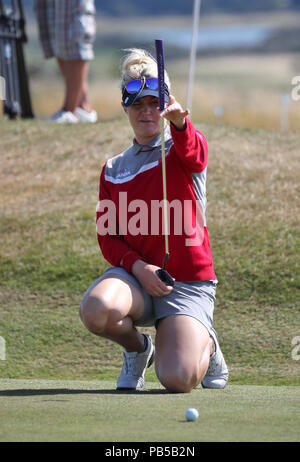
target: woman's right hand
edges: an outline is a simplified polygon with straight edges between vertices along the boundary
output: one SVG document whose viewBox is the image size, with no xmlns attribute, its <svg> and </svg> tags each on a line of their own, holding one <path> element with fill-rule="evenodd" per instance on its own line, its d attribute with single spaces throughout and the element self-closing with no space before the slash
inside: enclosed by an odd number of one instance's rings
<svg viewBox="0 0 300 462">
<path fill-rule="evenodd" d="M 141 260 L 137 260 L 132 266 L 131 270 L 132 274 L 136 277 L 145 290 L 152 296 L 158 297 L 168 295 L 172 291 L 173 287 L 165 285 L 159 278 L 155 272 L 160 268 L 154 265 L 148 264 Z"/>
</svg>

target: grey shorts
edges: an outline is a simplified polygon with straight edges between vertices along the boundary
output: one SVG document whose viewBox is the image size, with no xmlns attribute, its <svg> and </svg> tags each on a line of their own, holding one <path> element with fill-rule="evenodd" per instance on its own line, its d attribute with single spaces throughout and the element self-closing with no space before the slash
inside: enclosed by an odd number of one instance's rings
<svg viewBox="0 0 300 462">
<path fill-rule="evenodd" d="M 45 58 L 56 57 L 65 60 L 90 60 L 94 58 L 93 47 L 96 32 L 95 11 L 94 0 L 34 0 L 34 5 L 39 31 L 40 40 Z"/>
<path fill-rule="evenodd" d="M 142 292 L 144 299 L 144 311 L 143 316 L 134 323 L 137 326 L 153 326 L 157 327 L 159 320 L 171 315 L 187 315 L 195 318 L 205 326 L 210 333 L 213 326 L 213 315 L 216 292 L 217 281 L 175 282 L 172 292 L 166 296 L 160 297 L 153 297 L 148 294 L 135 277 L 127 272 L 124 268 L 114 267 L 110 267 L 104 272 L 102 276 L 95 280 L 85 293 L 83 297 L 82 302 L 87 298 L 90 292 L 99 282 L 110 274 L 117 274 L 135 286 Z"/>
</svg>

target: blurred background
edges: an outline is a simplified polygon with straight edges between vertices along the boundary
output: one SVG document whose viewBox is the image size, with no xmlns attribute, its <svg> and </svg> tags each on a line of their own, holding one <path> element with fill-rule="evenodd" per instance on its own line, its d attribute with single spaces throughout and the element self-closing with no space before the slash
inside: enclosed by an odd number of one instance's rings
<svg viewBox="0 0 300 462">
<path fill-rule="evenodd" d="M 248 2 L 241 0 L 202 0 L 197 41 L 197 56 L 193 95 L 192 117 L 195 122 L 212 122 L 252 128 L 299 131 L 300 123 L 300 102 L 291 98 L 293 76 L 300 75 L 300 0 L 255 0 Z M 136 0 L 116 0 L 112 1 L 96 0 L 97 16 L 97 37 L 95 45 L 95 60 L 91 62 L 89 77 L 91 101 L 101 120 L 110 120 L 121 116 L 119 84 L 119 61 L 123 49 L 134 46 L 145 48 L 154 54 L 154 38 L 164 38 L 166 67 L 171 77 L 172 91 L 184 107 L 186 100 L 193 18 L 194 0 L 153 0 L 147 3 Z M 28 43 L 24 46 L 34 110 L 37 117 L 44 118 L 56 111 L 63 99 L 63 86 L 55 60 L 44 60 L 39 42 L 32 0 L 23 0 L 27 26 Z"/>
</svg>

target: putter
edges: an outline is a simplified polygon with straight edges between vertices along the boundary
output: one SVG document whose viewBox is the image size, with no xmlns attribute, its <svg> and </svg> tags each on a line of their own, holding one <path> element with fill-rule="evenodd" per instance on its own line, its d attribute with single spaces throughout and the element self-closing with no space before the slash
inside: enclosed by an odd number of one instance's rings
<svg viewBox="0 0 300 462">
<path fill-rule="evenodd" d="M 163 282 L 168 286 L 174 286 L 175 281 L 169 273 L 165 269 L 167 259 L 169 258 L 168 233 L 167 206 L 166 178 L 165 153 L 164 125 L 164 119 L 162 116 L 160 120 L 161 126 L 161 145 L 162 167 L 163 196 L 163 215 L 164 223 L 165 245 L 165 256 L 163 262 L 162 268 L 156 271 L 156 273 L 162 282 Z M 164 58 L 163 41 L 159 39 L 155 40 L 158 74 L 159 96 L 159 109 L 161 113 L 164 109 Z"/>
</svg>

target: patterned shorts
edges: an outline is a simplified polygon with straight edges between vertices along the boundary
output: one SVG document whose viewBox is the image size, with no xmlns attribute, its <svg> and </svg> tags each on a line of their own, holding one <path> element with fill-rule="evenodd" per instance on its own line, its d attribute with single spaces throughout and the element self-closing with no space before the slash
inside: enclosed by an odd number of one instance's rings
<svg viewBox="0 0 300 462">
<path fill-rule="evenodd" d="M 93 47 L 96 31 L 95 10 L 94 0 L 34 0 L 34 5 L 39 31 L 39 35 L 45 58 L 57 57 L 63 60 L 91 60 L 94 58 Z"/>
</svg>

